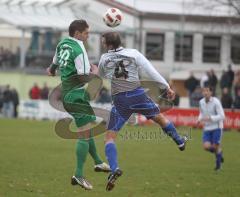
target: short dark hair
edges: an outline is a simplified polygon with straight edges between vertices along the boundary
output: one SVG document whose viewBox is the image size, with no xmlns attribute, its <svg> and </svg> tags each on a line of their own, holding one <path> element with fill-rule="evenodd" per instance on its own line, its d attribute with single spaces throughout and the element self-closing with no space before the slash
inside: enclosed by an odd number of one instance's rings
<svg viewBox="0 0 240 197">
<path fill-rule="evenodd" d="M 213 88 L 209 83 L 208 81 L 207 83 L 205 83 L 203 88 L 207 88 L 212 92 L 213 92 Z"/>
<path fill-rule="evenodd" d="M 108 33 L 104 33 L 102 36 L 104 39 L 105 37 L 105 42 L 107 46 L 112 46 L 114 50 L 115 49 L 116 49 L 120 47 L 121 43 L 121 39 L 119 33 L 115 32 L 106 32 Z"/>
<path fill-rule="evenodd" d="M 82 20 L 76 20 L 72 21 L 69 27 L 69 35 L 73 37 L 75 32 L 77 31 L 82 32 L 86 29 L 90 27 L 89 26 L 86 21 L 81 19 Z"/>
</svg>

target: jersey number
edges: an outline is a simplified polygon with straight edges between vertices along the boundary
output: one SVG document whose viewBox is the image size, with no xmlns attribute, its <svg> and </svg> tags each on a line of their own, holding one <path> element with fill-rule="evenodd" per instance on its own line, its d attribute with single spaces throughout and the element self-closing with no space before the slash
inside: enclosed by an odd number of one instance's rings
<svg viewBox="0 0 240 197">
<path fill-rule="evenodd" d="M 70 54 L 69 50 L 65 49 L 61 49 L 58 58 L 59 56 L 59 63 L 61 67 L 64 66 L 64 68 L 67 64 L 67 62 L 70 56 Z"/>
<path fill-rule="evenodd" d="M 128 78 L 128 72 L 125 68 L 125 66 L 123 62 L 123 60 L 120 60 L 122 61 L 118 61 L 116 64 L 116 67 L 114 71 L 114 74 L 116 78 L 124 77 L 125 79 Z"/>
</svg>

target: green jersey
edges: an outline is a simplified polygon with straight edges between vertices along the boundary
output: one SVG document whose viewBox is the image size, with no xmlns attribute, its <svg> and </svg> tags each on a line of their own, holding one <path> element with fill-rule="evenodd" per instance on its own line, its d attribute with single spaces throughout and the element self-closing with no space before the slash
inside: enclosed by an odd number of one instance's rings
<svg viewBox="0 0 240 197">
<path fill-rule="evenodd" d="M 72 89 L 75 87 L 79 87 L 79 81 L 74 79 L 73 76 L 82 75 L 88 75 L 90 72 L 90 66 L 89 59 L 82 41 L 76 39 L 72 37 L 68 37 L 60 41 L 56 48 L 56 50 L 51 67 L 54 69 L 57 67 L 59 67 L 62 83 L 62 87 L 63 93 Z"/>
</svg>

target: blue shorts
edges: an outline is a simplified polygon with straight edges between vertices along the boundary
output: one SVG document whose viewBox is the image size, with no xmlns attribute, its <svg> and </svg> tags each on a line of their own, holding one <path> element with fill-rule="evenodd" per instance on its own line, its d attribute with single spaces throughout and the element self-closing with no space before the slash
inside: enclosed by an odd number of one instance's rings
<svg viewBox="0 0 240 197">
<path fill-rule="evenodd" d="M 222 129 L 219 128 L 217 129 L 205 131 L 203 133 L 203 138 L 202 136 L 203 142 L 203 143 L 208 142 L 210 142 L 212 144 L 219 144 L 221 143 L 222 135 Z"/>
<path fill-rule="evenodd" d="M 125 123 L 133 113 L 138 113 L 144 115 L 148 119 L 150 119 L 154 117 L 160 113 L 160 109 L 158 107 L 145 93 L 144 88 L 140 87 L 136 89 L 131 91 L 120 93 L 116 95 L 113 96 L 113 105 L 114 105 L 111 110 L 109 121 L 107 125 L 107 130 L 118 131 L 122 128 Z"/>
</svg>

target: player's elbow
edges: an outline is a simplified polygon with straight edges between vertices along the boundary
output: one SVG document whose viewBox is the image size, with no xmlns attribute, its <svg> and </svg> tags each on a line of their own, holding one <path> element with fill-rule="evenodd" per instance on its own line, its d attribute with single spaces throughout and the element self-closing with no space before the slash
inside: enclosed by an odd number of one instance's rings
<svg viewBox="0 0 240 197">
<path fill-rule="evenodd" d="M 225 119 L 225 114 L 224 113 L 220 115 L 222 121 L 223 120 Z"/>
</svg>

